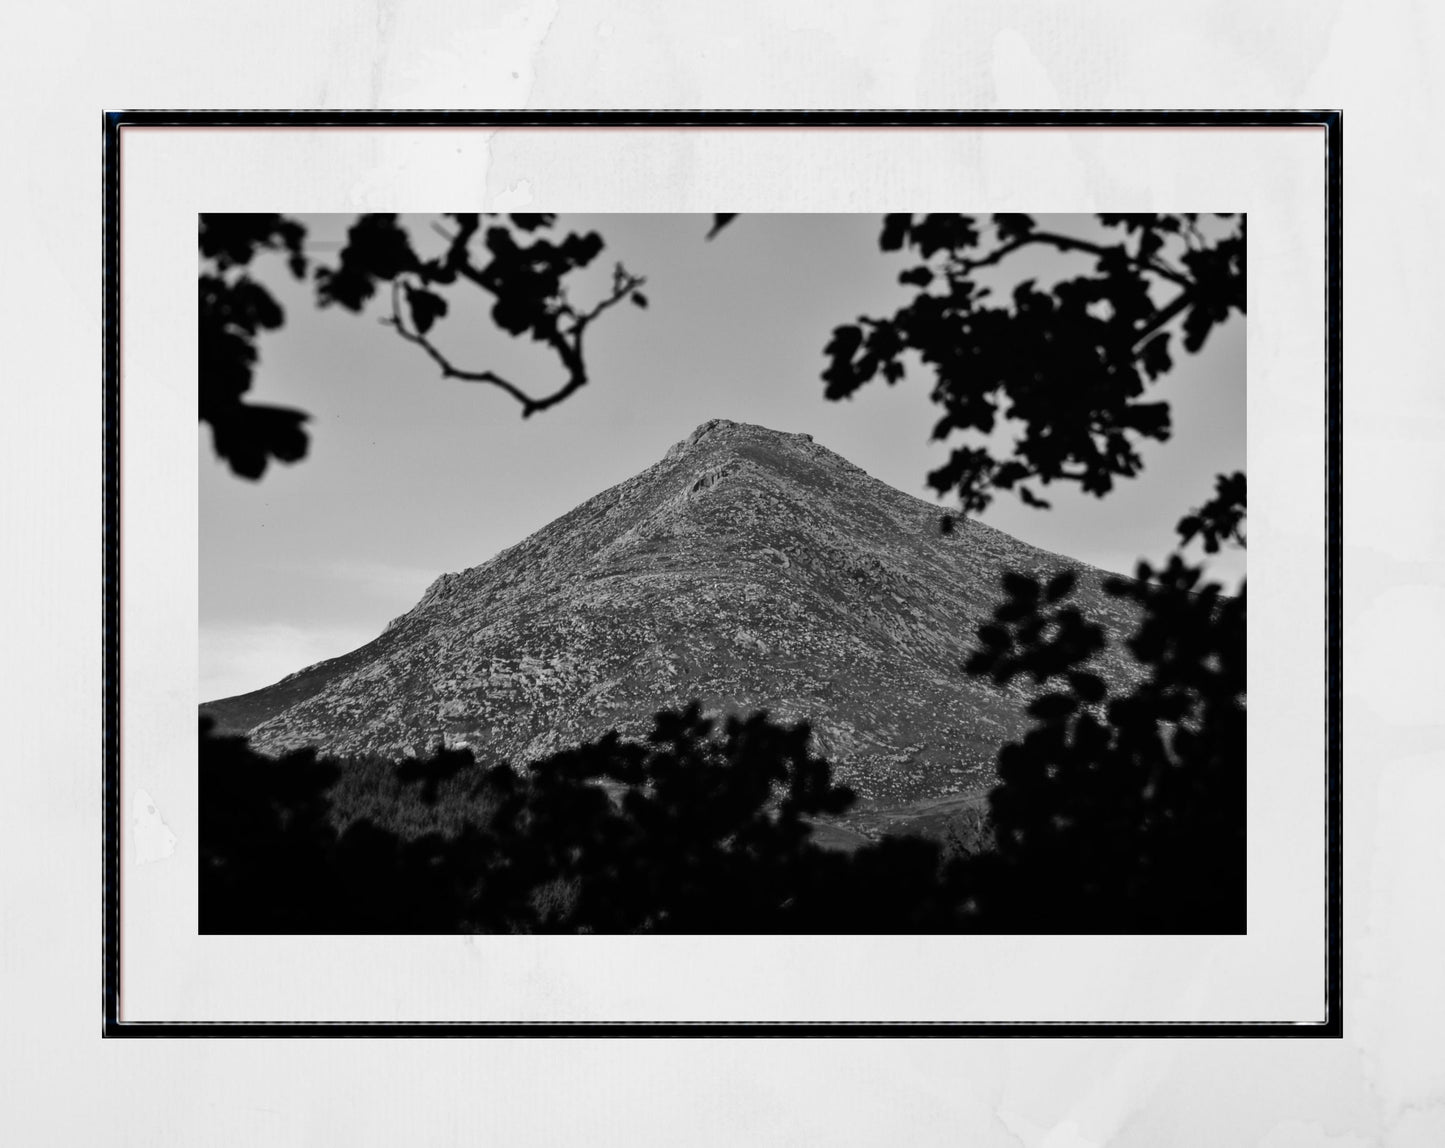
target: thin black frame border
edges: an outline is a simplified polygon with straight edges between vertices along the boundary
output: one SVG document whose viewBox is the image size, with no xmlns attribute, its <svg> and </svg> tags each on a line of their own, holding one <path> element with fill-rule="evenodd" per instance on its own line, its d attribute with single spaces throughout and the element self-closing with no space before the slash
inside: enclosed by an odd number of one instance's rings
<svg viewBox="0 0 1445 1148">
<path fill-rule="evenodd" d="M 985 1037 L 1060 1038 L 1136 1037 L 1245 1038 L 1337 1038 L 1343 1036 L 1342 925 L 1343 846 L 1342 841 L 1342 110 L 1274 110 L 789 111 L 785 110 L 659 111 L 443 111 L 140 110 L 103 112 L 103 627 L 103 921 L 102 1034 L 106 1037 L 447 1037 L 764 1037 L 807 1038 Z M 746 127 L 856 128 L 925 127 L 1086 128 L 1090 127 L 1227 128 L 1318 127 L 1325 131 L 1326 254 L 1326 873 L 1325 1018 L 1323 1022 L 571 1022 L 124 1022 L 120 1020 L 120 528 L 120 187 L 122 127 L 205 127 L 652 127 L 675 128 Z"/>
</svg>

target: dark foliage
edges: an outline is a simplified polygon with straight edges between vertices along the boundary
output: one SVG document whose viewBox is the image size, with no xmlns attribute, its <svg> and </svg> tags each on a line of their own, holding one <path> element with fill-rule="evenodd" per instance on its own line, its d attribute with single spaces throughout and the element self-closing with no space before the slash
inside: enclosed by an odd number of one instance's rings
<svg viewBox="0 0 1445 1148">
<path fill-rule="evenodd" d="M 198 239 L 204 269 L 199 278 L 198 408 L 200 421 L 211 425 L 215 453 L 226 460 L 236 474 L 253 479 L 259 478 L 271 459 L 292 463 L 306 455 L 305 414 L 292 409 L 248 403 L 242 398 L 250 388 L 257 360 L 256 340 L 260 331 L 280 328 L 285 313 L 271 294 L 248 274 L 251 261 L 259 251 L 285 252 L 291 273 L 300 278 L 308 267 L 301 248 L 305 229 L 279 215 L 202 215 Z"/>
<path fill-rule="evenodd" d="M 709 240 L 713 239 L 722 229 L 730 224 L 736 217 L 736 213 L 726 214 L 720 213 L 714 215 L 714 223 L 712 227 L 708 232 L 705 238 Z"/>
<path fill-rule="evenodd" d="M 394 214 L 362 214 L 352 226 L 335 265 L 314 267 L 317 303 L 360 313 L 381 291 L 389 292 L 390 314 L 383 320 L 404 340 L 419 347 L 446 378 L 492 385 L 515 400 L 525 418 L 556 405 L 588 383 L 583 334 L 600 315 L 626 298 L 641 309 L 648 306 L 641 277 L 615 265 L 609 290 L 589 307 L 575 306 L 568 293 L 569 277 L 591 265 L 605 248 L 604 240 L 596 232 L 550 237 L 556 218 L 550 214 L 483 215 L 474 213 L 446 215 L 434 228 L 447 240 L 444 252 L 435 258 L 423 258 Z M 285 254 L 290 272 L 301 279 L 312 269 L 304 252 L 305 227 L 281 215 L 201 215 L 199 406 L 201 421 L 211 424 L 216 452 L 239 476 L 258 479 L 272 460 L 293 462 L 305 456 L 308 444 L 302 411 L 243 403 L 258 361 L 257 335 L 281 327 L 286 317 L 277 301 L 248 271 L 255 255 L 268 251 Z M 526 336 L 543 347 L 562 370 L 562 379 L 542 394 L 490 370 L 459 367 L 433 340 L 439 320 L 460 311 L 454 288 L 475 287 L 490 298 L 489 317 L 492 325 L 514 337 Z M 731 217 L 717 216 L 712 235 Z"/>
<path fill-rule="evenodd" d="M 967 670 L 1002 684 L 1022 675 L 1053 689 L 1030 705 L 1035 724 L 1022 741 L 1002 747 L 990 808 L 998 845 L 994 855 L 979 860 L 976 887 L 981 917 L 1002 932 L 1030 932 L 1044 919 L 1063 932 L 1242 932 L 1245 927 L 1245 596 L 1224 597 L 1217 585 L 1201 584 L 1201 571 L 1174 556 L 1161 571 L 1141 563 L 1135 580 L 1114 579 L 1109 592 L 1142 606 L 1143 622 L 1128 646 L 1148 674 L 1134 690 L 1116 695 L 1089 664 L 1103 644 L 1102 632 L 1069 604 L 1073 580 L 1063 576 L 1046 585 L 1015 575 Z"/>
<path fill-rule="evenodd" d="M 1244 925 L 1244 598 L 1227 599 L 1178 559 L 1111 588 L 1141 604 L 1145 620 L 1130 646 L 1152 674 L 1133 691 L 1116 697 L 1088 666 L 1103 636 L 1069 604 L 1073 579 L 1062 575 L 1046 585 L 1015 575 L 968 671 L 1004 683 L 1021 674 L 1060 687 L 1033 703 L 1035 726 L 1021 742 L 1004 747 L 989 814 L 996 844 L 974 841 L 947 852 L 922 839 L 888 838 L 850 854 L 820 848 L 811 837 L 811 818 L 845 812 L 854 797 L 809 750 L 807 726 L 782 726 L 760 714 L 714 726 L 697 709 L 660 713 L 648 744 L 624 743 L 615 734 L 552 756 L 520 774 L 505 766 L 482 768 L 467 750 L 445 750 L 395 767 L 395 778 L 426 806 L 437 802 L 438 786 L 462 783 L 474 813 L 454 832 L 397 833 L 364 816 L 337 830 L 329 793 L 345 768 L 303 751 L 275 761 L 250 753 L 242 739 L 216 737 L 204 718 L 201 732 L 202 932 L 585 932 L 589 933 L 1236 932 Z"/>
<path fill-rule="evenodd" d="M 904 377 L 904 354 L 916 351 L 935 376 L 932 399 L 944 412 L 933 430 L 938 441 L 959 434 L 982 441 L 1007 419 L 1018 425 L 1017 441 L 1006 457 L 997 457 L 987 445 L 959 445 L 928 480 L 941 493 L 956 492 L 966 513 L 984 510 L 997 490 L 1014 490 L 1029 505 L 1049 505 L 1028 482 L 1073 482 L 1096 497 L 1108 494 L 1117 478 L 1135 476 L 1142 465 L 1136 446 L 1144 439 L 1167 440 L 1171 429 L 1168 403 L 1146 399 L 1148 384 L 1170 370 L 1176 332 L 1188 352 L 1199 351 L 1212 328 L 1245 307 L 1245 218 L 1228 216 L 1224 235 L 1196 215 L 1099 215 L 1100 224 L 1119 238 L 1098 241 L 1041 230 L 1029 215 L 886 215 L 879 243 L 885 251 L 914 250 L 922 261 L 900 274 L 901 282 L 918 288 L 915 298 L 890 318 L 866 318 L 836 328 L 824 351 L 829 361 L 823 375 L 827 399 L 842 399 L 879 376 L 891 384 Z M 995 303 L 982 273 L 1028 247 L 1044 247 L 1093 259 L 1093 273 L 1066 278 L 1044 289 L 1031 279 L 1016 284 L 1006 301 Z"/>
<path fill-rule="evenodd" d="M 426 802 L 436 798 L 426 785 L 465 774 L 478 816 L 451 835 L 428 831 L 410 839 L 363 818 L 338 831 L 329 815 L 331 790 L 343 767 L 302 751 L 273 761 L 250 752 L 243 739 L 216 736 L 203 718 L 200 741 L 202 829 L 201 932 L 571 932 L 604 933 L 937 932 L 965 926 L 967 901 L 955 889 L 960 872 L 931 841 L 891 839 L 851 855 L 821 849 L 812 842 L 809 818 L 844 811 L 854 798 L 832 782 L 828 763 L 808 752 L 808 727 L 778 725 L 763 715 L 728 720 L 719 731 L 695 707 L 660 714 L 647 745 L 623 742 L 613 735 L 551 757 L 519 775 L 507 766 L 480 768 L 466 751 L 445 751 L 397 769 Z"/>
<path fill-rule="evenodd" d="M 505 766 L 483 769 L 464 751 L 443 751 L 387 772 L 424 807 L 463 787 L 475 812 L 452 831 L 395 832 L 366 816 L 339 817 L 330 796 L 342 769 L 304 752 L 273 762 L 201 726 L 202 932 L 230 932 L 1240 932 L 1245 926 L 1245 591 L 1230 599 L 1179 556 L 1109 587 L 1144 612 L 1129 649 L 1144 673 L 1137 686 L 1120 693 L 1096 669 L 1104 635 L 1072 605 L 1073 579 L 1014 575 L 967 671 L 1005 684 L 1021 676 L 1048 689 L 1031 704 L 1032 730 L 1002 750 L 988 817 L 995 848 L 972 833 L 947 855 L 925 840 L 887 840 L 845 855 L 814 844 L 808 819 L 842 811 L 852 798 L 807 749 L 807 728 L 731 718 L 719 732 L 694 709 L 661 715 L 646 746 L 603 737 L 518 773 Z M 826 397 L 842 398 L 879 375 L 895 383 L 911 350 L 936 372 L 937 438 L 991 432 L 1005 418 L 1023 427 L 1014 451 L 1001 459 L 982 446 L 961 445 L 929 481 L 975 513 L 1003 488 L 1047 506 L 1027 482 L 1072 481 L 1099 497 L 1139 470 L 1138 442 L 1169 437 L 1168 404 L 1145 400 L 1148 383 L 1171 370 L 1174 337 L 1191 353 L 1245 301 L 1245 222 L 1229 215 L 1223 235 L 1194 215 L 1099 216 L 1117 243 L 1042 232 L 1030 216 L 888 215 L 882 248 L 915 250 L 922 261 L 901 276 L 919 294 L 894 316 L 836 328 L 827 349 Z M 567 303 L 564 279 L 601 253 L 597 235 L 526 239 L 553 226 L 550 215 L 514 215 L 485 229 L 486 264 L 471 261 L 482 216 L 455 215 L 443 257 L 421 261 L 392 216 L 362 216 L 336 266 L 317 273 L 320 300 L 356 310 L 389 283 L 392 327 L 452 377 L 498 385 L 530 414 L 561 401 L 586 382 L 581 337 L 589 322 L 624 297 L 646 307 L 640 280 L 617 267 L 611 294 L 585 312 Z M 285 252 L 293 274 L 305 273 L 299 228 L 278 216 L 205 217 L 201 234 L 201 415 L 234 471 L 251 477 L 306 452 L 300 412 L 246 405 L 258 332 L 281 325 L 281 308 L 245 271 L 258 250 Z M 539 399 L 490 372 L 459 370 L 431 343 L 431 332 L 453 309 L 443 289 L 465 279 L 491 295 L 494 324 L 547 346 L 565 367 L 566 381 Z M 977 275 L 1031 244 L 1091 257 L 1094 272 L 1044 288 L 1023 282 L 997 307 Z M 1211 551 L 1245 542 L 1245 477 L 1220 476 L 1214 496 L 1179 522 L 1179 537 Z M 734 217 L 715 215 L 711 239 Z"/>
<path fill-rule="evenodd" d="M 1196 537 L 1200 537 L 1207 553 L 1217 553 L 1225 543 L 1241 547 L 1246 545 L 1245 527 L 1246 511 L 1246 478 L 1242 471 L 1216 477 L 1216 493 L 1211 499 L 1185 516 L 1177 526 L 1182 545 L 1186 546 Z"/>
<path fill-rule="evenodd" d="M 998 849 L 973 861 L 968 884 L 983 924 L 1000 931 L 1136 931 L 1242 931 L 1245 911 L 1245 591 L 1229 599 L 1177 555 L 1160 571 L 1141 563 L 1136 581 L 1116 580 L 1109 590 L 1142 606 L 1145 620 L 1129 646 L 1146 679 L 1119 697 L 1089 665 L 1104 643 L 1102 631 L 1070 604 L 1072 577 L 1063 575 L 1044 586 L 1023 575 L 1009 575 L 993 624 L 983 627 L 968 671 L 1005 684 L 1021 674 L 1050 689 L 1030 705 L 1035 725 L 1021 742 L 1002 747 L 990 809 Z M 890 384 L 904 377 L 904 356 L 915 351 L 934 374 L 933 401 L 944 409 L 933 437 L 972 436 L 928 480 L 943 495 L 954 491 L 967 514 L 985 509 L 997 490 L 1014 489 L 1027 505 L 1048 506 L 1028 482 L 1069 481 L 1100 497 L 1142 468 L 1136 445 L 1171 433 L 1168 403 L 1148 400 L 1149 384 L 1172 369 L 1174 338 L 1196 353 L 1216 325 L 1245 310 L 1246 224 L 1244 216 L 1099 215 L 1104 241 L 1043 231 L 1028 214 L 968 215 L 887 215 L 879 242 L 884 251 L 913 250 L 922 261 L 899 276 L 919 293 L 892 317 L 839 326 L 826 348 L 825 396 L 841 399 L 880 375 Z M 1182 519 L 1177 528 L 1183 546 L 1199 537 L 1208 553 L 1245 544 L 1246 476 L 1219 476 L 1214 497 Z M 1043 287 L 1020 281 L 1002 303 L 993 303 L 987 272 L 1029 246 L 1091 259 L 1093 271 Z M 1019 432 L 1005 457 L 993 454 L 987 437 L 1007 420 Z M 951 533 L 954 519 L 944 514 L 939 530 Z"/>
</svg>

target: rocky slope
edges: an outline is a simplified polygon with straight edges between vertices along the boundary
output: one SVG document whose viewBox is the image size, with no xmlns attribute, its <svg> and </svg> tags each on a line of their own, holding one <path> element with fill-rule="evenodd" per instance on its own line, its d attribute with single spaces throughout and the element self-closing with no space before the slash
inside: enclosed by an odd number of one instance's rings
<svg viewBox="0 0 1445 1148">
<path fill-rule="evenodd" d="M 961 520 L 949 535 L 939 533 L 940 507 L 896 491 L 804 436 L 713 419 L 670 450 L 658 464 L 593 498 L 481 566 L 437 579 L 416 606 L 365 647 L 299 672 L 268 688 L 201 706 L 265 752 L 312 744 L 339 755 L 406 755 L 443 742 L 520 764 L 614 728 L 641 736 L 656 710 L 698 698 L 712 711 L 766 709 L 782 720 L 808 719 L 839 774 L 875 805 L 926 800 L 987 789 L 995 747 L 1024 727 L 1025 688 L 995 688 L 960 672 L 978 625 L 989 619 L 1007 569 L 1045 576 L 1069 567 L 1080 572 L 1081 602 L 1119 638 L 1131 628 L 1128 608 L 1101 593 L 1103 573 L 1034 548 L 981 524 Z M 1123 675 L 1128 667 L 1117 661 L 1104 672 Z"/>
</svg>

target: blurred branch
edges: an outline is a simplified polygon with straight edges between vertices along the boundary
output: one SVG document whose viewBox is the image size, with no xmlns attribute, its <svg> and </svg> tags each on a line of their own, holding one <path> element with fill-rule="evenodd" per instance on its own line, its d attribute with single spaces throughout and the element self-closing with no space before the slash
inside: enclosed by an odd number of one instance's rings
<svg viewBox="0 0 1445 1148">
<path fill-rule="evenodd" d="M 965 275 L 985 267 L 995 265 L 1018 250 L 1036 244 L 1043 244 L 1064 252 L 1081 252 L 1102 258 L 1113 255 L 1122 256 L 1128 266 L 1137 270 L 1152 272 L 1187 288 L 1194 286 L 1192 280 L 1183 273 L 1155 258 L 1130 257 L 1122 244 L 1107 246 L 1081 239 L 1052 232 L 1034 231 L 1004 244 L 979 259 L 955 259 L 950 265 L 950 271 L 957 275 Z"/>
<path fill-rule="evenodd" d="M 566 373 L 563 385 L 545 395 L 534 397 L 495 371 L 466 369 L 455 364 L 413 323 L 409 325 L 404 317 L 401 293 L 405 284 L 401 275 L 392 281 L 392 313 L 380 322 L 393 328 L 402 339 L 422 348 L 440 369 L 444 378 L 494 385 L 518 402 L 525 418 L 560 403 L 587 383 L 588 377 L 583 350 L 583 340 L 587 327 L 604 312 L 630 296 L 645 307 L 645 301 L 638 291 L 646 279 L 628 272 L 619 263 L 614 270 L 611 292 L 588 310 L 579 312 L 562 297 L 555 313 L 557 321 L 543 339 L 557 356 Z M 467 262 L 456 267 L 458 274 L 484 287 L 479 272 Z"/>
</svg>

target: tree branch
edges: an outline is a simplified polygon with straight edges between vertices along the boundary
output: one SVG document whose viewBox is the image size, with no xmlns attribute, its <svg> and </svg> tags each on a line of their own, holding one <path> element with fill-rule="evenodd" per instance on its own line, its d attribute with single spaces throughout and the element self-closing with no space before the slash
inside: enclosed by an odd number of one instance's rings
<svg viewBox="0 0 1445 1148">
<path fill-rule="evenodd" d="M 1181 313 L 1193 300 L 1193 291 L 1185 290 L 1165 307 L 1155 313 L 1133 337 L 1132 350 L 1136 354 L 1147 339 Z"/>
<path fill-rule="evenodd" d="M 401 316 L 398 280 L 393 281 L 393 316 L 380 320 L 383 324 L 393 327 L 403 339 L 419 346 L 436 362 L 445 378 L 455 378 L 464 381 L 488 383 L 497 386 L 522 404 L 524 417 L 531 413 L 529 409 L 534 401 L 511 382 L 491 371 L 468 371 L 455 366 L 424 336 L 417 332 L 408 330 Z"/>
<path fill-rule="evenodd" d="M 642 277 L 632 275 L 619 263 L 614 266 L 612 294 L 602 300 L 588 312 L 578 315 L 569 308 L 569 313 L 573 314 L 576 324 L 573 329 L 578 333 L 602 313 L 623 299 L 645 283 Z"/>
<path fill-rule="evenodd" d="M 635 292 L 646 282 L 643 277 L 630 274 L 619 263 L 614 271 L 612 292 L 587 311 L 579 313 L 564 301 L 558 314 L 571 320 L 565 331 L 558 325 L 544 340 L 558 357 L 568 377 L 558 389 L 540 397 L 533 397 L 516 384 L 490 370 L 469 370 L 457 366 L 424 334 L 404 320 L 401 293 L 404 283 L 400 274 L 392 280 L 392 315 L 380 321 L 393 328 L 401 338 L 422 348 L 447 378 L 496 386 L 520 404 L 523 419 L 556 405 L 589 382 L 582 350 L 583 336 L 588 325 L 609 308 Z M 464 277 L 484 288 L 479 272 L 467 261 L 462 261 L 456 268 Z"/>
<path fill-rule="evenodd" d="M 982 258 L 958 261 L 949 269 L 956 274 L 966 274 L 996 264 L 1013 252 L 1034 244 L 1045 244 L 1062 251 L 1075 251 L 1087 253 L 1100 257 L 1118 254 L 1123 256 L 1131 267 L 1152 272 L 1187 288 L 1194 284 L 1187 276 L 1154 259 L 1141 260 L 1130 256 L 1122 245 L 1106 246 L 1062 234 L 1042 231 L 1033 231 L 998 248 Z"/>
</svg>

